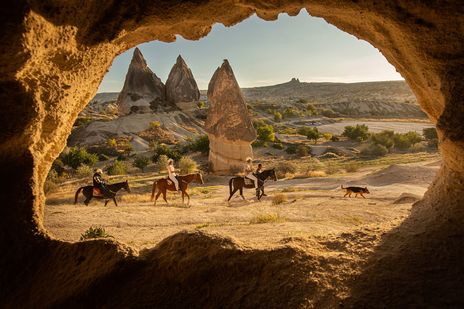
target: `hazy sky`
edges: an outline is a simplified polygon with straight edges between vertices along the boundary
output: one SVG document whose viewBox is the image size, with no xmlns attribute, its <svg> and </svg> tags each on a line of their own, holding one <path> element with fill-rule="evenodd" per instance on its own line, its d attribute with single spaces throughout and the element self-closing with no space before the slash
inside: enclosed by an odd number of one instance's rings
<svg viewBox="0 0 464 309">
<path fill-rule="evenodd" d="M 321 19 L 309 16 L 303 9 L 298 16 L 292 17 L 282 13 L 276 21 L 264 21 L 254 16 L 232 27 L 227 28 L 220 24 L 216 24 L 208 35 L 198 41 L 188 41 L 179 36 L 174 43 L 164 43 L 155 41 L 138 45 L 150 67 L 164 83 L 177 57 L 180 53 L 191 69 L 200 89 L 207 89 L 208 83 L 216 68 L 221 65 L 223 59 L 228 59 L 241 87 L 263 86 L 286 82 L 295 77 L 307 82 L 349 82 L 403 79 L 378 51 L 368 43 L 340 30 Z M 101 83 L 98 92 L 118 92 L 122 89 L 126 73 L 133 53 L 133 48 L 114 59 L 113 64 Z"/>
</svg>

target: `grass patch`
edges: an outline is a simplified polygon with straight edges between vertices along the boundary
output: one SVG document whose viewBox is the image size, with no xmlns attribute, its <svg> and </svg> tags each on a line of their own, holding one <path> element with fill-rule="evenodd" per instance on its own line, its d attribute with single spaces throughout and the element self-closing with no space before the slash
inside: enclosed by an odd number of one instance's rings
<svg viewBox="0 0 464 309">
<path fill-rule="evenodd" d="M 85 232 L 81 234 L 80 239 L 80 241 L 87 240 L 87 239 L 106 238 L 113 238 L 113 236 L 107 233 L 105 229 L 103 227 L 99 226 L 90 226 Z"/>
<path fill-rule="evenodd" d="M 210 223 L 202 223 L 204 224 L 199 224 L 194 227 L 196 230 L 202 229 L 207 227 L 210 226 Z"/>
<path fill-rule="evenodd" d="M 250 224 L 257 224 L 272 223 L 285 222 L 286 220 L 286 218 L 277 213 L 268 213 L 266 214 L 260 214 L 254 217 L 250 220 Z"/>
<path fill-rule="evenodd" d="M 306 175 L 308 177 L 326 177 L 327 175 L 328 174 L 324 171 L 320 170 L 315 170 L 317 171 L 308 171 Z"/>
<path fill-rule="evenodd" d="M 272 204 L 274 205 L 278 205 L 287 202 L 288 199 L 286 194 L 278 193 L 280 194 L 275 194 L 272 198 Z"/>
</svg>

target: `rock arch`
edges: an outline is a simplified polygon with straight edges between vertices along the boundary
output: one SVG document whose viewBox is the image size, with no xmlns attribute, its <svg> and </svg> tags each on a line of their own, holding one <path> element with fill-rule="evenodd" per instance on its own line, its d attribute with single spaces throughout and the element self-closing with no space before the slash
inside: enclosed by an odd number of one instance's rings
<svg viewBox="0 0 464 309">
<path fill-rule="evenodd" d="M 48 236 L 42 224 L 44 202 L 43 183 L 52 162 L 63 148 L 77 115 L 94 94 L 107 69 L 116 55 L 140 43 L 152 40 L 172 41 L 177 33 L 188 39 L 197 39 L 207 34 L 215 22 L 229 26 L 239 22 L 254 13 L 266 20 L 274 20 L 281 11 L 296 15 L 303 6 L 314 16 L 322 17 L 339 28 L 369 42 L 380 50 L 404 77 L 416 95 L 421 106 L 438 128 L 443 165 L 423 200 L 416 205 L 411 216 L 397 229 L 384 237 L 369 262 L 369 268 L 359 274 L 369 287 L 356 283 L 348 284 L 352 296 L 346 304 L 364 305 L 373 299 L 380 299 L 383 304 L 452 304 L 462 300 L 458 289 L 462 290 L 462 251 L 464 208 L 464 106 L 463 101 L 464 81 L 464 8 L 459 1 L 428 2 L 418 1 L 360 0 L 356 1 L 314 0 L 263 1 L 259 0 L 187 1 L 88 1 L 84 3 L 74 0 L 64 3 L 53 1 L 22 0 L 1 4 L 0 91 L 2 110 L 0 117 L 0 169 L 9 179 L 2 189 L 0 204 L 0 265 L 2 272 L 0 279 L 0 301 L 10 305 L 56 305 L 79 300 L 84 304 L 97 303 L 90 289 L 104 282 L 124 281 L 127 286 L 134 288 L 138 282 L 132 273 L 149 270 L 161 275 L 164 266 L 173 267 L 160 257 L 158 248 L 144 259 L 138 258 L 133 250 L 117 243 L 100 241 L 71 244 L 57 241 Z M 223 271 L 224 276 L 241 280 L 244 290 L 228 300 L 215 297 L 228 290 L 213 289 L 211 298 L 205 300 L 191 291 L 184 297 L 198 297 L 205 304 L 250 304 L 250 295 L 266 304 L 264 295 L 276 294 L 288 301 L 313 296 L 316 304 L 326 304 L 317 285 L 298 294 L 286 293 L 292 289 L 282 288 L 276 280 L 268 290 L 253 289 L 250 277 L 263 275 L 247 271 L 248 277 L 235 276 L 212 262 L 227 257 L 240 270 L 246 259 L 264 262 L 263 252 L 249 251 L 235 244 L 198 234 L 174 236 L 159 246 L 176 256 L 175 243 L 203 242 L 213 253 L 210 266 L 181 277 L 181 284 L 201 283 L 202 274 L 212 270 Z M 98 301 L 109 303 L 117 297 L 107 290 Z M 135 295 L 126 290 L 119 293 L 119 298 L 135 299 Z M 283 249 L 266 253 L 281 261 Z M 391 249 L 389 255 L 381 255 L 382 246 Z M 302 256 L 298 250 L 288 253 L 297 259 Z M 280 267 L 280 274 L 293 272 L 290 268 Z M 149 286 L 172 281 L 167 274 L 165 279 Z M 236 251 L 242 252 L 241 258 L 232 254 Z M 401 246 L 394 248 L 395 241 L 400 240 Z"/>
</svg>

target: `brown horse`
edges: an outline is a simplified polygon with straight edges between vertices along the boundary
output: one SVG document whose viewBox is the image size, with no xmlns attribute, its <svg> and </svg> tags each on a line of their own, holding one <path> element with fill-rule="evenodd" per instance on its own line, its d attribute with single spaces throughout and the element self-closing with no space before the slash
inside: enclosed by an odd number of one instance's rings
<svg viewBox="0 0 464 309">
<path fill-rule="evenodd" d="M 254 183 L 250 184 L 246 184 L 245 177 L 241 176 L 235 177 L 230 179 L 229 184 L 229 191 L 230 195 L 227 201 L 229 202 L 233 195 L 238 191 L 243 200 L 246 198 L 243 195 L 243 188 L 255 188 Z M 274 169 L 269 169 L 271 170 L 266 170 L 256 175 L 258 179 L 258 187 L 256 190 L 256 196 L 259 201 L 264 194 L 264 182 L 269 178 L 277 182 L 277 177 Z"/>
<path fill-rule="evenodd" d="M 158 190 L 154 203 L 156 206 L 156 202 L 160 195 L 163 194 L 163 198 L 167 204 L 166 194 L 167 190 L 172 191 L 176 191 L 174 183 L 166 178 L 156 180 L 153 184 L 152 191 L 151 199 L 152 201 L 157 190 Z M 182 193 L 182 204 L 184 204 L 184 198 L 185 194 L 188 198 L 188 206 L 190 202 L 190 197 L 187 192 L 188 184 L 193 181 L 196 181 L 202 184 L 204 183 L 201 173 L 192 174 L 177 176 L 177 179 L 179 183 L 179 188 Z"/>
</svg>

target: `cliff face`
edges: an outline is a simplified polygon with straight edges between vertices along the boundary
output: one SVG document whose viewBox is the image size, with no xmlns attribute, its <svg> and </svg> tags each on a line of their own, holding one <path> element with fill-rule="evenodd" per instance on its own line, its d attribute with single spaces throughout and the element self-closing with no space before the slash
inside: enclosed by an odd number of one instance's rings
<svg viewBox="0 0 464 309">
<path fill-rule="evenodd" d="M 229 170 L 231 167 L 243 165 L 246 158 L 252 156 L 252 151 L 251 144 L 256 138 L 256 131 L 253 126 L 246 104 L 229 62 L 225 59 L 223 63 L 215 72 L 208 86 L 208 99 L 210 104 L 205 125 L 205 129 L 208 134 L 210 141 L 210 150 L 209 159 L 212 163 L 214 171 L 225 170 Z"/>
<path fill-rule="evenodd" d="M 165 86 L 162 82 L 148 66 L 142 54 L 138 48 L 135 48 L 132 59 L 127 72 L 124 85 L 117 99 L 117 104 L 119 108 L 120 114 L 124 115 L 136 112 L 150 112 L 157 109 L 160 105 L 164 105 L 165 99 Z"/>
<path fill-rule="evenodd" d="M 172 68 L 166 82 L 166 97 L 167 101 L 171 103 L 190 102 L 198 101 L 200 97 L 200 93 L 197 84 L 191 71 L 181 56 L 179 55 L 176 62 Z"/>
</svg>

